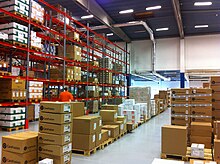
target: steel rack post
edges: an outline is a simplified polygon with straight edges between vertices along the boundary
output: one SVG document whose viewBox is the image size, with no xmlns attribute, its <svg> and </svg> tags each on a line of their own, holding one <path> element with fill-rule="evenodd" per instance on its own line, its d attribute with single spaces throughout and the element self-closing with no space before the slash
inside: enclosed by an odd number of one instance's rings
<svg viewBox="0 0 220 164">
<path fill-rule="evenodd" d="M 66 72 L 66 36 L 67 32 L 66 23 L 66 17 L 67 19 L 66 14 L 66 8 L 64 8 L 64 14 L 65 12 L 64 19 L 64 37 L 65 35 L 64 39 L 64 43 L 63 41 L 64 45 L 64 53 L 63 68 L 63 78 L 64 82 L 63 85 L 63 89 L 65 86 Z"/>
<path fill-rule="evenodd" d="M 88 67 L 89 62 L 89 58 L 90 48 L 89 49 L 90 45 L 90 32 L 91 31 L 87 30 L 87 54 L 86 58 L 87 68 L 86 66 L 87 70 L 86 77 L 86 83 L 87 81 L 86 85 L 86 89 L 85 87 L 86 93 L 86 106 L 87 112 L 89 110 L 88 107 L 88 86 L 89 72 L 89 65 Z M 88 29 L 90 25 L 88 22 L 87 25 Z"/>
</svg>

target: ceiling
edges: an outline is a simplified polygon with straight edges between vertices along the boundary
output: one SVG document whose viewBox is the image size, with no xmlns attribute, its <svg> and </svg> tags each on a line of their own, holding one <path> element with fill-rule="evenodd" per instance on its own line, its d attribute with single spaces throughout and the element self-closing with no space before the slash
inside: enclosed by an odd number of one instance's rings
<svg viewBox="0 0 220 164">
<path fill-rule="evenodd" d="M 175 37 L 179 37 L 179 32 L 176 20 L 172 3 L 172 0 L 95 0 L 114 21 L 116 23 L 124 23 L 136 20 L 135 19 L 133 14 L 137 13 L 146 12 L 145 7 L 157 6 L 159 5 L 163 7 L 158 10 L 153 10 L 153 14 L 145 20 L 146 22 L 154 32 L 155 38 Z M 179 0 L 184 30 L 185 36 L 197 35 L 210 34 L 220 33 L 220 1 L 218 0 Z M 53 5 L 58 3 L 65 7 L 72 12 L 74 17 L 80 21 L 85 24 L 88 23 L 84 20 L 80 20 L 81 16 L 90 14 L 82 9 L 72 0 L 45 0 Z M 135 26 L 125 27 L 121 28 L 127 35 L 131 40 L 136 40 L 149 39 L 149 35 L 143 26 Z M 194 2 L 205 2 L 207 1 L 211 1 L 213 5 L 209 6 L 194 6 Z M 102 25 L 97 19 L 93 18 L 87 20 L 90 24 L 92 26 Z M 134 9 L 134 13 L 120 15 L 119 12 L 120 10 Z M 197 25 L 203 25 L 208 23 L 209 27 L 207 28 L 195 29 L 194 26 Z M 111 40 L 118 41 L 122 40 L 116 35 L 114 35 L 108 38 Z M 109 33 L 112 31 L 109 29 L 104 29 L 96 31 L 99 33 Z M 167 31 L 156 31 L 157 28 L 163 28 L 168 26 L 169 30 Z"/>
</svg>

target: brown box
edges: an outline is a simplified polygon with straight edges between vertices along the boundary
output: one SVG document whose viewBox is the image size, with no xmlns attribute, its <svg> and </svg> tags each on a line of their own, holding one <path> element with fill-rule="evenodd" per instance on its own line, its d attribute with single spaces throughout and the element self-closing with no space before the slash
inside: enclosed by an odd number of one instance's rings
<svg viewBox="0 0 220 164">
<path fill-rule="evenodd" d="M 212 98 L 214 102 L 216 101 L 220 101 L 220 93 L 218 92 L 216 92 L 212 94 Z"/>
<path fill-rule="evenodd" d="M 132 122 L 128 122 L 127 124 L 126 122 L 126 126 L 128 131 L 132 131 L 134 128 L 134 124 Z"/>
<path fill-rule="evenodd" d="M 20 153 L 18 154 L 26 153 L 30 151 L 36 150 L 37 148 L 37 137 L 38 133 L 34 132 L 24 132 L 20 133 L 14 134 L 7 136 L 3 136 L 2 139 L 2 149 L 3 151 L 7 151 L 15 153 Z"/>
<path fill-rule="evenodd" d="M 173 155 L 186 155 L 187 147 L 187 127 L 185 126 L 179 126 L 167 125 L 162 127 L 162 153 Z"/>
<path fill-rule="evenodd" d="M 166 99 L 167 93 L 167 91 L 164 91 L 160 90 L 159 93 L 159 98 L 162 99 Z"/>
<path fill-rule="evenodd" d="M 114 110 L 118 111 L 118 105 L 109 105 L 105 104 L 107 105 L 102 105 L 101 110 Z"/>
<path fill-rule="evenodd" d="M 25 86 L 26 82 L 25 80 L 17 79 L 0 79 L 0 84 L 2 92 L 4 89 L 4 91 L 7 90 L 25 90 Z"/>
<path fill-rule="evenodd" d="M 210 83 L 203 83 L 203 88 L 210 88 Z"/>
<path fill-rule="evenodd" d="M 216 132 L 217 138 L 218 139 L 220 139 L 220 121 L 215 121 Z"/>
<path fill-rule="evenodd" d="M 213 110 L 220 110 L 220 102 L 213 102 L 212 105 Z"/>
<path fill-rule="evenodd" d="M 117 138 L 115 137 L 119 136 L 119 126 L 117 125 L 106 125 L 101 128 L 104 129 L 105 129 L 110 131 L 111 133 L 110 138 Z"/>
<path fill-rule="evenodd" d="M 214 143 L 214 157 L 215 161 L 220 161 L 220 140 L 216 140 L 215 138 Z"/>
<path fill-rule="evenodd" d="M 18 153 L 11 152 L 5 151 L 3 149 L 2 154 L 2 164 L 4 163 L 9 164 L 36 164 L 38 160 L 37 157 L 37 150 L 32 151 L 25 153 L 22 154 Z"/>
<path fill-rule="evenodd" d="M 91 149 L 95 148 L 96 144 L 96 135 L 95 133 L 90 135 L 82 134 L 73 134 L 72 138 L 73 140 L 72 147 L 73 149 L 84 150 L 93 150 Z M 78 141 L 76 142 L 73 141 Z"/>
<path fill-rule="evenodd" d="M 70 123 L 59 125 L 56 124 L 42 123 L 40 121 L 39 126 L 39 132 L 44 133 L 55 134 L 59 135 L 69 133 L 73 132 L 72 131 L 72 123 Z"/>
<path fill-rule="evenodd" d="M 220 85 L 218 86 L 211 86 L 211 88 L 213 92 L 213 93 L 217 93 L 220 92 Z"/>
<path fill-rule="evenodd" d="M 212 112 L 214 119 L 219 120 L 220 120 L 220 110 L 213 110 Z"/>
<path fill-rule="evenodd" d="M 86 116 L 77 117 L 73 118 L 73 133 L 76 134 L 93 134 L 100 130 L 101 130 L 102 123 L 101 118 L 100 116 L 90 116 L 86 115 Z"/>
<path fill-rule="evenodd" d="M 39 133 L 38 138 L 38 143 L 40 144 L 44 144 L 59 145 L 64 145 L 70 142 L 72 142 L 72 134 L 70 133 L 65 134 L 61 135 L 57 135 L 44 133 Z"/>
<path fill-rule="evenodd" d="M 42 103 L 41 101 L 40 107 L 40 111 L 51 113 L 72 113 L 72 111 L 70 103 L 62 102 L 55 102 L 43 101 Z"/>
<path fill-rule="evenodd" d="M 196 94 L 194 95 L 199 94 L 212 94 L 212 89 L 210 89 L 204 88 L 206 89 L 202 88 L 192 88 L 192 94 Z"/>
<path fill-rule="evenodd" d="M 84 102 L 72 102 L 70 103 L 73 116 L 73 117 L 77 117 L 85 115 Z"/>
<path fill-rule="evenodd" d="M 118 125 L 119 127 L 119 134 L 122 134 L 123 133 L 125 129 L 124 128 L 124 122 L 122 121 L 118 121 L 114 122 L 103 122 L 104 125 Z M 126 124 L 125 125 L 126 127 Z"/>
<path fill-rule="evenodd" d="M 220 77 L 211 77 L 211 83 L 210 81 L 211 85 L 212 86 L 216 86 L 220 85 Z"/>
<path fill-rule="evenodd" d="M 194 104 L 212 104 L 212 96 L 193 96 L 195 97 L 191 97 L 191 103 Z"/>
<path fill-rule="evenodd" d="M 212 123 L 212 117 L 204 116 L 199 117 L 201 116 L 192 116 L 191 118 L 191 122 L 205 122 Z"/>
<path fill-rule="evenodd" d="M 171 103 L 174 104 L 182 104 L 180 103 L 184 104 L 188 104 L 191 103 L 191 97 L 186 96 L 184 97 L 172 97 L 171 99 Z"/>
<path fill-rule="evenodd" d="M 40 153 L 53 155 L 56 156 L 62 156 L 67 153 L 71 152 L 72 148 L 72 143 L 69 143 L 61 146 L 59 145 L 51 145 L 43 144 L 39 144 L 38 148 L 38 152 Z"/>
<path fill-rule="evenodd" d="M 174 95 L 188 95 L 192 94 L 192 90 L 190 89 L 171 89 L 171 94 Z"/>
<path fill-rule="evenodd" d="M 38 156 L 39 160 L 42 160 L 46 158 L 53 159 L 53 164 L 71 164 L 72 154 L 71 152 L 68 153 L 62 156 L 57 156 L 46 154 L 40 153 L 39 151 Z"/>
<path fill-rule="evenodd" d="M 101 143 L 102 143 L 108 140 L 109 138 L 109 133 L 110 135 L 109 130 L 102 129 L 101 131 L 102 139 Z"/>
<path fill-rule="evenodd" d="M 195 136 L 208 137 L 212 137 L 212 125 L 211 123 L 201 122 L 192 122 L 191 125 L 191 136 Z"/>
<path fill-rule="evenodd" d="M 70 123 L 72 122 L 72 115 L 71 113 L 59 114 L 52 113 L 40 112 L 40 122 L 47 123 L 59 124 Z"/>
<path fill-rule="evenodd" d="M 95 113 L 99 111 L 98 108 L 99 110 L 99 102 L 96 100 L 92 101 L 89 101 L 88 104 L 88 108 L 91 113 Z"/>
<path fill-rule="evenodd" d="M 5 100 L 22 100 L 26 99 L 26 97 L 24 93 L 26 93 L 26 91 L 24 90 L 2 90 L 0 95 L 0 99 Z"/>
<path fill-rule="evenodd" d="M 171 108 L 171 112 L 172 114 L 176 114 L 185 115 L 190 114 L 191 110 L 190 112 L 190 107 L 188 106 L 189 107 L 181 106 L 176 106 Z"/>
<path fill-rule="evenodd" d="M 212 106 L 191 106 L 191 115 L 201 115 L 208 116 L 212 116 Z"/>
<path fill-rule="evenodd" d="M 191 119 L 187 116 L 189 115 L 181 116 L 179 116 L 175 115 L 177 116 L 172 116 L 171 119 L 171 124 L 174 125 L 180 125 L 185 126 L 190 124 L 191 123 Z"/>
<path fill-rule="evenodd" d="M 115 122 L 117 119 L 117 111 L 115 110 L 101 110 L 100 113 L 101 118 L 102 116 L 102 121 L 105 122 Z"/>
<path fill-rule="evenodd" d="M 34 105 L 30 105 L 27 107 L 28 113 L 27 111 L 28 115 L 28 120 L 31 121 L 35 120 L 35 106 Z"/>
<path fill-rule="evenodd" d="M 102 134 L 101 130 L 97 132 L 96 133 L 96 148 L 98 145 L 99 147 L 102 142 Z"/>
<path fill-rule="evenodd" d="M 210 149 L 211 149 L 211 137 L 204 137 L 194 136 L 190 136 L 190 141 L 192 145 L 192 143 L 201 144 L 205 144 L 205 148 Z"/>
</svg>

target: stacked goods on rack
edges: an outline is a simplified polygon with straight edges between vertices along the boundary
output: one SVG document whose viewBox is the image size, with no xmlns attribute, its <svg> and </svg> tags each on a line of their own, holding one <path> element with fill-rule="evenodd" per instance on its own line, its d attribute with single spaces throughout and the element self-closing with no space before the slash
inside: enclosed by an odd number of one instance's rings
<svg viewBox="0 0 220 164">
<path fill-rule="evenodd" d="M 214 157 L 215 161 L 220 162 L 220 121 L 216 121 L 215 124 L 215 131 L 214 131 L 216 135 L 215 134 L 214 145 Z"/>
<path fill-rule="evenodd" d="M 91 98 L 98 98 L 99 96 L 99 87 L 97 86 L 83 86 L 79 88 L 78 91 L 78 96 L 82 98 L 85 98 L 86 96 L 86 90 L 88 93 L 88 97 Z"/>
<path fill-rule="evenodd" d="M 213 94 L 212 93 L 213 98 L 212 107 L 213 111 L 212 112 L 214 120 L 220 120 L 220 95 L 219 97 L 220 93 L 220 77 L 211 77 L 210 87 L 211 87 Z"/>
<path fill-rule="evenodd" d="M 0 39 L 3 40 L 8 40 L 8 34 L 4 33 L 5 32 L 0 32 Z"/>
<path fill-rule="evenodd" d="M 91 83 L 98 84 L 99 82 L 97 77 L 88 77 L 88 82 Z M 82 77 L 82 82 L 87 82 L 87 77 L 88 76 L 84 75 Z"/>
<path fill-rule="evenodd" d="M 98 79 L 99 83 L 110 84 L 112 84 L 112 72 L 99 72 L 98 75 Z"/>
<path fill-rule="evenodd" d="M 67 45 L 66 48 L 66 54 L 65 58 L 68 59 L 73 60 L 80 61 L 82 60 L 81 53 L 82 49 L 81 51 L 81 47 L 74 45 Z M 64 48 L 61 46 L 59 46 L 58 49 L 58 56 L 60 57 L 64 57 Z"/>
<path fill-rule="evenodd" d="M 25 26 L 15 22 L 10 22 L 12 23 L 1 24 L 0 27 L 0 32 L 2 32 L 8 34 L 8 40 L 13 42 L 14 43 L 20 43 L 25 45 L 27 44 L 28 36 L 28 27 Z"/>
<path fill-rule="evenodd" d="M 53 159 L 53 160 L 55 164 L 69 163 L 71 162 L 72 136 L 71 134 L 72 130 L 72 112 L 73 110 L 70 103 L 54 102 L 41 102 L 40 111 L 39 133 L 38 140 L 39 145 L 38 146 L 38 156 L 39 160 L 45 159 L 46 158 Z"/>
<path fill-rule="evenodd" d="M 49 44 L 45 43 L 42 45 L 42 52 L 48 54 L 55 56 L 57 52 L 56 49 L 55 44 L 53 43 Z"/>
<path fill-rule="evenodd" d="M 109 58 L 105 57 L 107 58 L 99 58 L 98 60 L 100 69 L 101 68 L 111 69 L 110 70 L 113 68 L 112 60 L 113 59 Z"/>
<path fill-rule="evenodd" d="M 116 72 L 123 72 L 123 66 L 122 65 L 117 63 L 113 63 L 113 70 Z"/>
<path fill-rule="evenodd" d="M 34 49 L 42 50 L 42 43 L 41 45 L 42 39 L 38 37 L 37 38 L 37 33 L 33 31 L 31 31 L 31 48 L 36 48 Z"/>
<path fill-rule="evenodd" d="M 90 113 L 96 113 L 100 110 L 98 110 L 99 108 L 99 104 L 98 100 L 93 100 L 95 101 L 88 101 L 88 109 Z"/>
<path fill-rule="evenodd" d="M 37 132 L 26 131 L 28 132 L 25 132 L 14 134 L 7 136 L 3 136 L 2 139 L 2 163 L 37 163 L 38 159 L 37 160 L 38 153 L 37 148 L 38 142 L 37 138 L 38 134 Z"/>
<path fill-rule="evenodd" d="M 30 121 L 34 121 L 39 119 L 40 104 L 31 104 L 33 105 L 29 105 L 27 108 L 28 112 L 27 110 L 27 119 Z"/>
<path fill-rule="evenodd" d="M 12 128 L 17 128 L 18 126 L 18 130 L 20 128 L 23 128 L 25 124 L 25 115 L 26 111 L 25 107 L 1 107 L 0 110 L 0 127 L 3 129 L 10 130 Z"/>
<path fill-rule="evenodd" d="M 154 116 L 158 115 L 159 111 L 159 109 L 157 105 L 155 100 L 151 100 L 151 112 L 152 116 Z"/>
<path fill-rule="evenodd" d="M 38 3 L 33 0 L 32 1 L 32 5 L 31 14 L 31 18 L 38 23 L 43 24 L 44 22 L 44 12 L 45 12 L 43 7 Z"/>
<path fill-rule="evenodd" d="M 29 0 L 20 1 L 18 0 L 11 0 L 7 1 L 1 1 L 0 6 L 3 9 L 10 12 L 22 15 L 23 16 L 28 17 L 29 9 Z"/>
<path fill-rule="evenodd" d="M 22 101 L 26 100 L 26 93 L 25 84 L 25 80 L 23 80 L 16 78 L 18 79 L 0 79 L 0 85 L 1 87 L 0 92 L 1 90 L 0 99 L 2 101 L 18 101 Z"/>
<path fill-rule="evenodd" d="M 43 94 L 43 82 L 29 81 L 29 101 L 33 101 L 38 102 L 42 100 Z"/>
</svg>

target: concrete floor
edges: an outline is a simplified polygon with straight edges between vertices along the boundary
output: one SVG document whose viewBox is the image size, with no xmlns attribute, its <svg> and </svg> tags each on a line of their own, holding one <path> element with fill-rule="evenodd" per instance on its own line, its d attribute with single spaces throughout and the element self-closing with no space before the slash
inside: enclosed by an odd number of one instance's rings
<svg viewBox="0 0 220 164">
<path fill-rule="evenodd" d="M 154 158 L 160 158 L 161 142 L 161 127 L 166 124 L 170 124 L 170 111 L 166 110 L 165 112 L 155 117 L 132 132 L 126 135 L 117 141 L 112 144 L 108 146 L 103 150 L 99 150 L 93 155 L 89 157 L 78 156 L 74 155 L 73 156 L 72 164 L 120 164 L 124 163 L 129 164 L 151 164 Z M 30 127 L 29 130 L 38 131 L 38 122 L 30 123 Z M 1 140 L 1 136 L 12 134 L 7 132 L 0 132 L 0 142 Z M 16 131 L 15 134 L 20 131 Z"/>
</svg>

